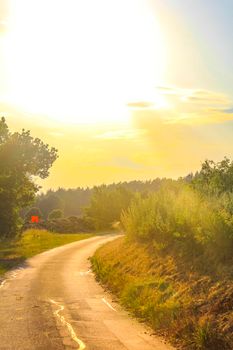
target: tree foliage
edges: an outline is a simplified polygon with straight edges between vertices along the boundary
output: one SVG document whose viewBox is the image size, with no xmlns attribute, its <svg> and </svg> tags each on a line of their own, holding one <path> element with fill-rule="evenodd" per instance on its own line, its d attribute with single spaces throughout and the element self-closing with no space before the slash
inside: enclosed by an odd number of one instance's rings
<svg viewBox="0 0 233 350">
<path fill-rule="evenodd" d="M 35 194 L 39 189 L 39 186 L 35 184 L 34 177 L 46 178 L 49 174 L 49 170 L 53 163 L 57 158 L 57 150 L 54 148 L 49 148 L 49 145 L 44 143 L 38 138 L 33 138 L 28 131 L 22 130 L 22 133 L 17 132 L 11 134 L 4 118 L 1 118 L 0 123 L 0 235 L 2 238 L 11 237 L 16 235 L 20 226 L 21 221 L 19 215 L 20 209 L 29 205 L 34 200 Z"/>
<path fill-rule="evenodd" d="M 60 209 L 53 209 L 50 213 L 48 217 L 49 220 L 55 219 L 59 219 L 63 217 L 63 211 Z"/>
<path fill-rule="evenodd" d="M 204 252 L 206 259 L 211 257 L 217 261 L 224 261 L 232 257 L 233 243 L 233 163 L 225 157 L 221 162 L 205 161 L 202 165 L 200 172 L 177 181 L 163 186 L 157 191 L 150 194 L 146 197 L 139 195 L 135 198 L 128 209 L 124 211 L 121 217 L 121 221 L 127 235 L 130 239 L 134 239 L 159 246 L 164 248 L 174 246 L 179 248 L 181 254 L 200 254 Z"/>
<path fill-rule="evenodd" d="M 92 195 L 95 195 L 96 188 L 102 186 L 97 186 L 94 188 L 79 188 L 68 189 L 60 188 L 57 190 L 48 190 L 45 194 L 43 193 L 39 194 L 36 199 L 35 206 L 39 207 L 43 214 L 44 218 L 47 218 L 50 212 L 54 209 L 58 208 L 63 210 L 65 217 L 74 216 L 82 216 L 84 212 L 84 208 L 89 207 L 91 202 Z M 161 179 L 157 178 L 149 181 L 142 181 L 136 180 L 128 182 L 123 182 L 110 184 L 105 186 L 109 191 L 114 191 L 119 187 L 123 188 L 130 193 L 140 193 L 144 195 L 142 196 L 147 196 L 149 193 L 157 191 L 161 186 L 163 184 L 172 182 L 172 180 L 166 179 Z"/>
<path fill-rule="evenodd" d="M 193 186 L 200 192 L 211 195 L 219 195 L 226 192 L 233 192 L 233 162 L 229 159 L 225 157 L 222 161 L 218 162 L 217 163 L 211 160 L 206 160 L 202 165 L 200 172 L 196 174 L 192 181 Z"/>
<path fill-rule="evenodd" d="M 43 214 L 44 218 L 46 218 L 47 219 L 49 215 L 52 211 L 56 209 L 60 209 L 63 210 L 63 202 L 61 198 L 55 193 L 54 193 L 51 191 L 49 191 L 48 195 L 41 195 L 39 202 L 37 199 L 36 203 L 37 205 L 40 209 Z"/>
<path fill-rule="evenodd" d="M 113 188 L 102 185 L 94 188 L 94 192 L 92 196 L 90 206 L 86 210 L 86 216 L 92 220 L 93 224 L 96 229 L 105 229 L 110 227 L 116 221 L 120 219 L 120 215 L 122 210 L 127 208 L 129 205 L 133 196 L 132 192 L 120 185 Z"/>
</svg>

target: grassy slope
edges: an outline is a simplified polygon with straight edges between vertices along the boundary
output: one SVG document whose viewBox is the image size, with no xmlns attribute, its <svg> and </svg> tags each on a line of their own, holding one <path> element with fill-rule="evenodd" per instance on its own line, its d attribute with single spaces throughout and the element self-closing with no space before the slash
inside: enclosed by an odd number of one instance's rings
<svg viewBox="0 0 233 350">
<path fill-rule="evenodd" d="M 174 253 L 163 255 L 151 248 L 132 242 L 127 242 L 123 237 L 100 248 L 92 259 L 93 268 L 99 280 L 118 296 L 120 302 L 136 316 L 148 322 L 157 333 L 164 335 L 174 344 L 178 344 L 184 349 L 233 349 L 233 282 L 229 275 L 222 270 L 220 274 L 214 274 L 203 266 L 198 266 L 197 262 L 190 262 L 178 256 Z"/>
<path fill-rule="evenodd" d="M 0 244 L 0 275 L 4 273 L 11 268 L 21 263 L 26 259 L 40 253 L 52 248 L 57 247 L 69 243 L 91 237 L 92 234 L 81 233 L 75 234 L 66 234 L 52 233 L 45 230 L 30 229 L 25 232 L 19 240 L 14 242 L 8 243 Z"/>
</svg>

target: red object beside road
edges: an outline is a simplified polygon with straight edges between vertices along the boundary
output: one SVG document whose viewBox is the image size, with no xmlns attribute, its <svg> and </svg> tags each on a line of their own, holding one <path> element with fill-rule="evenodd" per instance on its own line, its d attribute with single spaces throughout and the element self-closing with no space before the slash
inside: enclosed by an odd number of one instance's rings
<svg viewBox="0 0 233 350">
<path fill-rule="evenodd" d="M 39 217 L 37 216 L 31 216 L 31 222 L 34 223 L 38 223 L 39 221 Z"/>
</svg>

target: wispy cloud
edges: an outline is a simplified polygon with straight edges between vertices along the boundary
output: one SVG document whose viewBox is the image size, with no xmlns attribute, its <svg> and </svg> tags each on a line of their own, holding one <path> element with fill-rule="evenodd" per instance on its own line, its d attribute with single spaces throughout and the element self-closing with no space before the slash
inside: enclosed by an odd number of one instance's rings
<svg viewBox="0 0 233 350">
<path fill-rule="evenodd" d="M 144 164 L 137 162 L 134 161 L 129 158 L 123 157 L 114 157 L 113 159 L 107 162 L 103 163 L 104 166 L 111 166 L 123 168 L 130 169 L 138 170 L 143 168 L 144 166 Z"/>
<path fill-rule="evenodd" d="M 153 107 L 154 104 L 152 102 L 144 101 L 134 101 L 136 102 L 131 102 L 127 103 L 127 106 L 133 108 L 149 108 Z"/>
<path fill-rule="evenodd" d="M 163 96 L 167 102 L 167 108 L 160 109 L 152 102 L 148 101 L 130 102 L 128 106 L 132 107 L 132 115 L 134 116 L 137 111 L 142 113 L 147 111 L 156 118 L 159 117 L 164 123 L 175 124 L 205 124 L 220 123 L 226 121 L 233 120 L 233 113 L 232 102 L 228 96 L 220 92 L 205 90 L 207 89 L 185 89 L 177 87 L 167 86 L 160 86 L 155 89 L 155 94 Z"/>
<path fill-rule="evenodd" d="M 192 90 L 194 91 L 190 91 L 190 93 L 188 95 L 184 96 L 186 99 L 186 101 L 190 101 L 195 103 L 215 105 L 225 105 L 229 103 L 230 102 L 227 96 L 221 93 L 205 90 Z"/>
<path fill-rule="evenodd" d="M 141 128 L 147 131 L 145 137 L 148 141 L 151 152 L 149 157 L 151 160 L 154 151 L 154 164 L 160 164 L 163 169 L 164 173 L 175 173 L 178 168 L 180 173 L 184 173 L 193 169 L 198 169 L 202 160 L 208 158 L 216 159 L 216 157 L 222 157 L 231 153 L 232 138 L 228 130 L 233 127 L 232 121 L 222 123 L 210 122 L 210 118 L 217 120 L 219 115 L 213 118 L 213 114 L 210 116 L 206 115 L 202 115 L 203 119 L 207 118 L 205 123 L 199 121 L 194 124 L 193 119 L 201 119 L 201 116 L 192 114 L 192 123 L 189 123 L 178 114 L 175 123 L 169 120 L 176 118 L 174 113 L 167 115 L 165 120 L 164 112 L 154 111 L 150 111 L 137 111 L 134 115 L 134 124 L 136 128 Z"/>
<path fill-rule="evenodd" d="M 133 101 L 129 102 L 128 104 L 133 116 L 136 111 L 151 111 L 154 116 L 159 115 L 162 120 L 167 123 L 199 124 L 217 123 L 227 121 L 233 119 L 232 112 L 233 114 L 232 102 L 228 96 L 221 92 L 212 91 L 205 89 L 188 89 L 170 86 L 159 86 L 155 88 L 154 96 L 154 100 L 153 102 L 153 94 L 151 100 Z M 160 99 L 166 99 L 161 109 L 159 106 Z M 157 98 L 158 103 L 154 102 Z"/>
<path fill-rule="evenodd" d="M 107 139 L 113 140 L 113 139 L 117 140 L 118 139 L 134 139 L 146 133 L 146 131 L 141 129 L 122 129 L 120 130 L 115 130 L 109 131 L 95 135 L 94 137 L 100 139 L 104 139 L 109 140 Z"/>
<path fill-rule="evenodd" d="M 165 87 L 157 87 L 156 89 L 160 94 L 165 95 L 170 95 L 175 96 L 181 100 L 183 101 L 190 102 L 204 103 L 219 104 L 228 104 L 230 101 L 228 97 L 225 94 L 218 92 L 202 89 L 186 89 L 175 87 L 167 87 L 163 86 Z"/>
<path fill-rule="evenodd" d="M 224 113 L 229 114 L 233 114 L 233 106 L 232 108 L 228 108 L 223 110 Z"/>
<path fill-rule="evenodd" d="M 51 132 L 47 133 L 53 137 L 58 138 L 60 138 L 64 136 L 64 133 L 56 131 L 49 131 Z"/>
</svg>

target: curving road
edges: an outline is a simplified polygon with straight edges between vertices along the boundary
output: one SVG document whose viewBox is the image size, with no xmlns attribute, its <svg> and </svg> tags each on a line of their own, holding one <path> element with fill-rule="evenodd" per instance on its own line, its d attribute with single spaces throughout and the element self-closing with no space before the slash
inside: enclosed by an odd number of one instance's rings
<svg viewBox="0 0 233 350">
<path fill-rule="evenodd" d="M 0 350 L 58 350 L 63 349 L 110 350 L 171 350 L 171 347 L 161 342 L 159 338 L 150 335 L 150 331 L 133 319 L 112 300 L 110 295 L 97 283 L 90 269 L 90 264 L 88 259 L 100 245 L 116 237 L 110 235 L 100 236 L 69 244 L 46 252 L 29 259 L 24 266 L 7 274 L 5 279 L 0 285 Z"/>
</svg>

